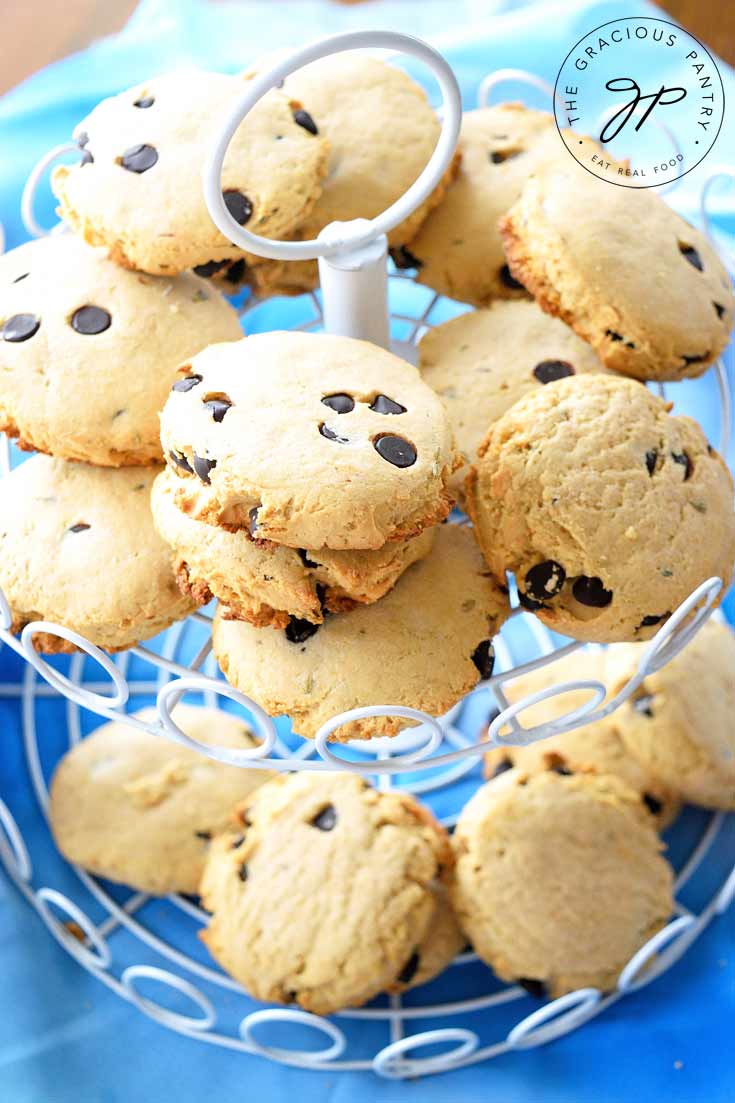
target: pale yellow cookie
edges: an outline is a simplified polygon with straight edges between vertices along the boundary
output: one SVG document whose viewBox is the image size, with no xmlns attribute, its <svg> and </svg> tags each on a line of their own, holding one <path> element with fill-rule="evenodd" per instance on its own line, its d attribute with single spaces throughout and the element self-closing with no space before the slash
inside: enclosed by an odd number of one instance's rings
<svg viewBox="0 0 735 1103">
<path fill-rule="evenodd" d="M 452 859 L 447 835 L 428 810 L 405 793 L 377 791 L 355 774 L 300 772 L 271 781 L 252 796 L 243 811 L 241 835 L 223 835 L 212 844 L 201 885 L 203 904 L 213 915 L 202 937 L 214 958 L 256 998 L 281 1003 L 297 1002 L 304 1009 L 321 1015 L 364 1003 L 392 984 L 426 934 L 434 916 L 436 884 L 448 875 Z"/>
<path fill-rule="evenodd" d="M 165 895 L 171 892 L 197 893 L 211 838 L 229 828 L 235 808 L 257 787 L 275 775 L 270 771 L 225 765 L 163 736 L 154 736 L 121 720 L 104 724 L 65 754 L 55 771 L 50 794 L 50 822 L 56 844 L 66 859 L 97 875 L 154 895 Z M 244 750 L 256 745 L 248 726 L 230 713 L 178 704 L 171 716 L 186 734 L 201 744 Z M 157 720 L 157 709 L 148 708 L 132 715 L 149 724 Z"/>
</svg>

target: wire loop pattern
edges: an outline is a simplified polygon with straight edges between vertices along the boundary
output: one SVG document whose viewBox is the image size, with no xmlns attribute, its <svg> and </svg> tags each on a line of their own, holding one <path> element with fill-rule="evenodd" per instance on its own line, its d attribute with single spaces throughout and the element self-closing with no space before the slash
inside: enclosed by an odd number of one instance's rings
<svg viewBox="0 0 735 1103">
<path fill-rule="evenodd" d="M 510 705 L 504 689 L 508 680 L 558 660 L 581 646 L 555 638 L 533 615 L 518 609 L 494 641 L 496 660 L 494 674 L 442 718 L 393 704 L 354 709 L 329 719 L 310 742 L 282 729 L 259 705 L 224 682 L 211 652 L 211 619 L 205 609 L 169 629 L 159 640 L 111 657 L 68 628 L 42 621 L 26 625 L 19 638 L 11 634 L 12 612 L 0 591 L 0 641 L 27 661 L 21 682 L 0 684 L 0 696 L 18 699 L 22 710 L 25 765 L 41 816 L 48 820 L 48 780 L 60 752 L 49 750 L 37 731 L 37 708 L 60 694 L 66 698 L 66 737 L 70 747 L 82 738 L 82 708 L 109 720 L 122 718 L 157 737 L 173 739 L 223 763 L 251 768 L 324 770 L 347 769 L 376 777 L 382 789 L 393 784 L 436 801 L 442 823 L 451 828 L 468 794 L 467 783 L 478 783 L 480 757 L 489 746 L 529 743 L 606 716 L 632 695 L 646 676 L 675 656 L 710 615 L 723 583 L 712 577 L 691 594 L 643 650 L 635 676 L 609 701 L 601 682 L 562 682 Z M 161 901 L 135 891 L 122 896 L 77 866 L 78 897 L 35 881 L 32 858 L 11 807 L 0 798 L 0 860 L 8 876 L 66 952 L 115 993 L 164 1026 L 190 1038 L 300 1068 L 319 1070 L 371 1070 L 383 1078 L 400 1079 L 443 1072 L 550 1042 L 603 1012 L 608 1006 L 664 973 L 735 896 L 735 867 L 725 869 L 707 903 L 692 912 L 683 899 L 706 860 L 717 857 L 715 843 L 734 826 L 732 815 L 712 814 L 701 836 L 688 840 L 688 857 L 678 866 L 675 915 L 623 968 L 614 992 L 580 989 L 519 1016 L 513 1004 L 528 997 L 519 986 L 501 986 L 470 951 L 460 954 L 439 983 L 325 1019 L 291 1007 L 263 1008 L 250 999 L 237 982 L 203 958 L 196 934 L 208 918 L 195 900 L 174 894 Z M 185 735 L 171 715 L 184 693 L 213 708 L 221 696 L 249 715 L 258 741 L 254 748 L 242 751 L 202 745 Z M 425 329 L 461 310 L 399 272 L 390 275 L 391 336 L 410 357 Z M 414 724 L 394 738 L 347 744 L 338 755 L 329 737 L 348 720 L 383 715 L 401 716 Z M 524 728 L 522 715 L 533 704 L 583 689 L 587 700 L 551 722 Z M 289 303 L 290 327 L 308 332 L 323 328 L 321 297 L 313 292 Z M 708 376 L 720 400 L 720 448 L 724 453 L 730 440 L 731 408 L 727 371 L 720 361 Z M 31 234 L 45 234 L 32 215 L 36 189 L 51 161 L 74 146 L 54 149 L 32 172 L 23 196 L 23 217 Z M 33 648 L 33 637 L 39 632 L 55 634 L 80 648 L 70 659 L 46 661 Z M 522 79 L 552 96 L 551 86 L 525 71 L 502 70 L 487 77 L 480 88 L 481 105 L 502 81 Z M 268 304 L 249 299 L 244 306 L 248 333 L 269 328 Z M 147 723 L 125 710 L 140 700 L 156 702 L 157 720 Z M 464 997 L 466 969 L 483 975 L 487 994 Z M 12 463 L 7 440 L 0 437 L 0 472 L 7 475 Z M 309 59 L 302 50 L 296 62 L 281 63 L 281 76 Z M 243 100 L 232 112 L 231 133 L 242 113 Z M 260 94 L 281 78 L 267 73 Z M 224 129 L 220 143 L 222 157 L 229 139 Z M 440 1019 L 441 1028 L 421 1030 Z"/>
</svg>

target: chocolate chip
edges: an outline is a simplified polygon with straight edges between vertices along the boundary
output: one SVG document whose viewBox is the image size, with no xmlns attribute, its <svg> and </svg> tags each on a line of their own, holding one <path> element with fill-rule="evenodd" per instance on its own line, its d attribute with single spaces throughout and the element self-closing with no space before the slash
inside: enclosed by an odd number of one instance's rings
<svg viewBox="0 0 735 1103">
<path fill-rule="evenodd" d="M 176 381 L 172 386 L 172 391 L 179 392 L 188 392 L 196 386 L 202 381 L 202 376 L 198 374 L 192 374 Z"/>
<path fill-rule="evenodd" d="M 543 601 L 558 594 L 562 588 L 566 579 L 565 569 L 557 562 L 552 560 L 547 560 L 537 564 L 528 571 L 525 577 L 525 591 L 526 595 L 537 601 Z"/>
<path fill-rule="evenodd" d="M 400 437 L 392 435 L 384 435 L 375 439 L 373 443 L 376 450 L 381 457 L 398 468 L 406 468 L 411 466 L 416 462 L 417 456 L 416 450 L 412 444 Z"/>
<path fill-rule="evenodd" d="M 492 675 L 494 666 L 495 656 L 494 649 L 490 640 L 484 640 L 475 649 L 471 657 L 483 680 L 489 679 Z"/>
<path fill-rule="evenodd" d="M 240 847 L 245 840 L 245 834 L 240 834 L 233 839 L 230 849 L 236 849 Z"/>
<path fill-rule="evenodd" d="M 26 272 L 12 280 L 12 284 L 16 284 L 27 278 L 30 273 Z"/>
<path fill-rule="evenodd" d="M 535 998 L 542 999 L 546 997 L 547 993 L 545 983 L 539 980 L 528 978 L 518 978 L 517 982 L 519 986 L 525 989 L 529 994 Z"/>
<path fill-rule="evenodd" d="M 635 711 L 650 718 L 654 715 L 652 707 L 653 695 L 649 694 L 644 694 L 632 700 L 632 705 Z"/>
<path fill-rule="evenodd" d="M 88 304 L 77 309 L 71 317 L 71 326 L 78 333 L 84 335 L 96 335 L 108 329 L 111 324 L 111 316 L 107 310 L 94 305 Z"/>
<path fill-rule="evenodd" d="M 327 832 L 333 830 L 337 822 L 337 813 L 335 807 L 331 804 L 327 804 L 311 821 L 311 825 L 322 831 Z"/>
<path fill-rule="evenodd" d="M 566 766 L 561 763 L 557 763 L 550 767 L 551 771 L 561 776 L 573 776 L 573 771 Z"/>
<path fill-rule="evenodd" d="M 489 155 L 490 162 L 494 164 L 499 164 L 516 156 L 522 151 L 518 150 L 508 150 L 504 151 L 498 150 L 496 151 L 492 151 Z"/>
<path fill-rule="evenodd" d="M 238 870 L 238 875 L 239 879 L 243 882 L 247 881 L 248 877 L 248 869 L 246 863 L 242 863 Z"/>
<path fill-rule="evenodd" d="M 158 162 L 158 153 L 154 147 L 146 144 L 141 144 L 132 147 L 125 151 L 120 160 L 121 166 L 129 171 L 141 174 L 152 168 Z"/>
<path fill-rule="evenodd" d="M 569 362 L 560 360 L 550 359 L 539 362 L 533 369 L 533 374 L 540 383 L 546 384 L 575 374 L 575 369 Z"/>
<path fill-rule="evenodd" d="M 491 775 L 491 780 L 499 776 L 505 772 L 513 768 L 513 762 L 507 757 L 501 760 L 495 767 Z"/>
<path fill-rule="evenodd" d="M 217 464 L 216 460 L 198 456 L 194 453 L 193 458 L 193 464 L 194 470 L 203 483 L 210 486 L 211 482 L 209 475 L 211 471 Z"/>
<path fill-rule="evenodd" d="M 202 403 L 211 413 L 214 421 L 218 423 L 222 422 L 227 412 L 232 407 L 232 402 L 227 397 L 223 396 L 206 400 Z"/>
<path fill-rule="evenodd" d="M 671 452 L 671 457 L 675 463 L 684 467 L 685 468 L 684 481 L 686 481 L 690 478 L 693 471 L 693 465 L 689 456 L 686 452 L 678 453 Z"/>
<path fill-rule="evenodd" d="M 508 265 L 506 264 L 500 268 L 499 273 L 500 280 L 507 288 L 517 290 L 525 290 L 524 286 L 513 276 Z"/>
<path fill-rule="evenodd" d="M 245 260 L 241 258 L 233 263 L 226 271 L 224 277 L 227 282 L 235 285 L 240 283 L 243 279 L 246 268 Z"/>
<path fill-rule="evenodd" d="M 389 249 L 391 259 L 398 270 L 418 269 L 424 264 L 404 245 Z"/>
<path fill-rule="evenodd" d="M 248 516 L 249 520 L 248 530 L 251 536 L 255 536 L 258 526 L 258 517 L 259 507 L 254 507 L 250 509 Z"/>
<path fill-rule="evenodd" d="M 151 107 L 155 102 L 155 98 L 152 96 L 145 96 L 134 102 L 133 106 L 140 109 L 146 109 Z"/>
<path fill-rule="evenodd" d="M 209 841 L 212 837 L 211 831 L 205 830 L 198 830 L 194 832 L 196 837 L 204 841 Z"/>
<path fill-rule="evenodd" d="M 317 632 L 319 625 L 301 618 L 291 617 L 289 622 L 284 631 L 289 642 L 298 644 L 306 641 Z"/>
<path fill-rule="evenodd" d="M 721 304 L 713 301 L 713 306 L 717 315 L 718 319 L 722 319 L 726 312 L 725 307 Z"/>
<path fill-rule="evenodd" d="M 88 144 L 89 140 L 89 134 L 85 131 L 80 131 L 75 139 L 76 143 L 80 148 L 84 148 Z"/>
<path fill-rule="evenodd" d="M 610 604 L 613 598 L 612 591 L 605 589 L 600 578 L 595 576 L 591 577 L 582 575 L 576 578 L 572 586 L 572 592 L 575 599 L 582 604 L 593 607 L 602 608 Z"/>
<path fill-rule="evenodd" d="M 406 412 L 406 408 L 385 395 L 379 393 L 371 403 L 369 408 L 374 412 L 386 415 L 398 415 Z"/>
<path fill-rule="evenodd" d="M 682 358 L 687 366 L 688 365 L 702 363 L 710 359 L 710 355 L 709 351 L 699 355 L 683 355 Z"/>
<path fill-rule="evenodd" d="M 302 549 L 297 549 L 298 554 L 304 566 L 308 568 L 315 568 L 319 565 L 309 558 L 306 550 Z"/>
<path fill-rule="evenodd" d="M 653 476 L 655 470 L 658 457 L 659 454 L 657 449 L 653 449 L 645 452 L 645 460 L 647 469 L 650 476 Z"/>
<path fill-rule="evenodd" d="M 703 264 L 700 256 L 697 250 L 692 246 L 679 242 L 679 249 L 682 256 L 694 267 L 699 271 L 703 271 Z"/>
<path fill-rule="evenodd" d="M 658 615 L 645 615 L 638 626 L 639 629 L 653 626 L 659 624 L 667 619 L 671 614 L 669 610 L 666 613 Z"/>
<path fill-rule="evenodd" d="M 416 974 L 419 966 L 420 959 L 418 951 L 414 951 L 398 975 L 397 980 L 399 984 L 409 984 Z"/>
<path fill-rule="evenodd" d="M 90 529 L 90 525 L 86 523 L 76 523 L 69 528 L 68 531 L 75 534 Z"/>
<path fill-rule="evenodd" d="M 635 344 L 631 341 L 625 341 L 625 338 L 619 333 L 610 329 L 606 329 L 605 334 L 612 342 L 624 342 L 626 347 L 631 349 L 635 349 Z"/>
<path fill-rule="evenodd" d="M 329 440 L 344 444 L 348 443 L 347 438 L 341 436 L 324 423 L 319 425 L 319 431 L 322 436 Z"/>
<path fill-rule="evenodd" d="M 7 319 L 3 325 L 2 332 L 3 340 L 13 343 L 18 343 L 33 337 L 40 327 L 40 319 L 32 314 L 17 314 Z"/>
<path fill-rule="evenodd" d="M 184 455 L 170 449 L 169 454 L 170 459 L 180 468 L 192 474 L 194 474 L 193 469 Z"/>
<path fill-rule="evenodd" d="M 321 398 L 321 403 L 340 414 L 350 413 L 354 408 L 355 404 L 354 400 L 350 395 L 343 393 L 335 393 Z"/>
<path fill-rule="evenodd" d="M 644 793 L 642 799 L 649 810 L 654 816 L 659 814 L 663 807 L 663 803 L 649 793 Z"/>
<path fill-rule="evenodd" d="M 247 196 L 236 190 L 231 189 L 223 192 L 223 197 L 227 210 L 239 225 L 245 225 L 253 214 L 253 205 Z"/>
<path fill-rule="evenodd" d="M 210 278 L 227 265 L 227 260 L 215 261 L 217 260 L 211 260 L 203 264 L 198 265 L 193 268 L 193 272 L 198 276 L 202 278 Z"/>
<path fill-rule="evenodd" d="M 314 135 L 318 135 L 318 127 L 309 113 L 301 108 L 293 112 L 294 121 L 300 126 L 309 132 Z"/>
</svg>

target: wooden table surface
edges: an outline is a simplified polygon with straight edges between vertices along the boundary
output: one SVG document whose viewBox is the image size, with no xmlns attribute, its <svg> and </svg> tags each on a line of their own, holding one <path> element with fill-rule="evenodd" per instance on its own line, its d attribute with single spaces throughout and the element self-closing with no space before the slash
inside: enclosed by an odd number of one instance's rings
<svg viewBox="0 0 735 1103">
<path fill-rule="evenodd" d="M 99 37 L 120 30 L 136 6 L 136 0 L 0 0 L 0 19 L 2 30 L 0 41 L 0 94 L 43 66 L 81 49 Z M 660 6 L 729 63 L 735 64 L 735 2 L 731 0 L 667 0 Z"/>
</svg>

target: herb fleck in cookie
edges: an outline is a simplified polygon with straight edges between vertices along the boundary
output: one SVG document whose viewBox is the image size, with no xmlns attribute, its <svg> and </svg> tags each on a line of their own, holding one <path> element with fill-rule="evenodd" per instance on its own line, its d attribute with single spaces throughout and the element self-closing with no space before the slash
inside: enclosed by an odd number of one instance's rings
<svg viewBox="0 0 735 1103">
<path fill-rule="evenodd" d="M 194 358 L 170 395 L 161 417 L 162 442 L 171 468 L 179 477 L 176 504 L 192 517 L 231 529 L 247 529 L 252 536 L 297 548 L 378 549 L 387 541 L 408 538 L 445 517 L 453 504 L 445 486 L 456 461 L 447 417 L 440 401 L 413 366 L 366 342 L 340 337 L 287 332 L 253 335 L 238 343 L 212 346 Z"/>
<path fill-rule="evenodd" d="M 728 585 L 735 557 L 735 521 L 732 478 L 720 456 L 708 444 L 698 424 L 686 417 L 671 417 L 668 404 L 635 381 L 611 375 L 590 374 L 563 379 L 522 398 L 491 427 L 466 484 L 466 500 L 484 556 L 498 580 L 514 571 L 522 604 L 553 629 L 582 641 L 634 641 L 650 638 L 689 594 L 706 579 L 717 575 Z"/>
<path fill-rule="evenodd" d="M 616 776 L 638 794 L 643 804 L 652 815 L 659 831 L 664 830 L 675 818 L 679 810 L 676 787 L 670 787 L 658 780 L 655 774 L 628 751 L 617 725 L 620 709 L 610 716 L 559 735 L 552 735 L 525 746 L 508 745 L 490 750 L 485 757 L 485 774 L 490 779 L 513 767 L 526 774 L 552 769 L 564 774 L 583 772 Z M 578 651 L 513 680 L 503 688 L 510 702 L 514 703 L 529 695 L 568 681 L 591 680 L 606 684 L 607 655 L 610 651 Z M 525 728 L 557 719 L 590 699 L 589 691 L 575 691 L 547 699 L 524 710 L 521 718 Z"/>
<path fill-rule="evenodd" d="M 418 280 L 444 295 L 477 306 L 487 306 L 492 300 L 519 297 L 527 294 L 508 268 L 497 222 L 516 201 L 528 176 L 549 159 L 558 157 L 563 148 L 551 114 L 529 109 L 518 103 L 505 103 L 498 106 L 466 112 L 463 116 L 458 149 L 461 155 L 459 171 L 440 205 L 431 213 L 406 249 L 394 255 L 400 267 L 418 267 Z"/>
<path fill-rule="evenodd" d="M 453 839 L 456 861 L 452 898 L 458 919 L 478 955 L 505 981 L 516 981 L 535 995 L 557 996 L 587 986 L 609 991 L 631 956 L 668 921 L 672 908 L 672 870 L 661 854 L 662 845 L 638 796 L 615 777 L 584 774 L 565 776 L 550 772 L 527 776 L 511 769 L 479 790 L 463 809 Z"/>
<path fill-rule="evenodd" d="M 306 104 L 319 122 L 319 129 L 330 144 L 328 171 L 319 199 L 293 236 L 299 239 L 314 239 L 329 222 L 373 218 L 393 204 L 416 180 L 430 158 L 439 137 L 440 123 L 422 88 L 403 71 L 376 58 L 351 52 L 322 59 L 286 78 L 283 92 Z M 239 272 L 239 279 L 247 278 L 262 295 L 297 294 L 318 286 L 317 261 L 284 262 L 254 258 L 252 266 Z M 413 236 L 430 210 L 438 203 L 457 168 L 458 156 L 427 200 L 388 234 L 389 246 L 398 250 Z M 232 267 L 225 272 L 225 282 L 235 282 Z"/>
<path fill-rule="evenodd" d="M 190 274 L 167 280 L 126 271 L 69 233 L 27 243 L 0 258 L 0 371 L 3 383 L 0 395 L 0 428 L 19 439 L 21 447 L 100 465 L 116 466 L 151 463 L 162 458 L 158 417 L 182 360 L 214 342 L 236 340 L 242 336 L 237 314 L 218 292 Z"/>
<path fill-rule="evenodd" d="M 547 312 L 561 317 L 592 345 L 607 367 L 640 379 L 670 380 L 701 375 L 726 346 L 733 324 L 735 300 L 728 274 L 707 239 L 667 206 L 660 197 L 648 189 L 613 186 L 573 167 L 546 168 L 528 181 L 519 200 L 501 222 L 502 237 L 511 270 Z"/>
<path fill-rule="evenodd" d="M 55 771 L 50 794 L 50 821 L 56 844 L 67 859 L 95 874 L 157 896 L 172 892 L 197 893 L 211 838 L 230 828 L 233 810 L 257 787 L 275 775 L 270 771 L 227 766 L 166 738 L 152 735 L 121 720 L 104 724 L 66 753 Z M 245 750 L 256 745 L 249 728 L 234 716 L 214 709 L 177 705 L 172 716 L 182 730 L 202 744 Z M 157 710 L 150 707 L 132 715 L 144 723 L 156 722 Z"/>
<path fill-rule="evenodd" d="M 85 154 L 80 165 L 57 167 L 51 180 L 60 204 L 60 215 L 91 244 L 104 245 L 117 263 L 156 274 L 171 275 L 190 267 L 203 266 L 206 275 L 211 264 L 241 258 L 244 253 L 217 230 L 205 206 L 200 177 L 202 164 L 218 128 L 244 89 L 240 77 L 202 71 L 162 75 L 119 95 L 103 100 L 74 133 Z M 236 221 L 257 234 L 280 238 L 296 226 L 317 198 L 326 169 L 328 145 L 315 124 L 304 126 L 303 106 L 275 89 L 257 104 L 238 128 L 225 158 L 222 180 L 224 201 Z"/>
<path fill-rule="evenodd" d="M 592 349 L 561 322 L 546 315 L 533 302 L 523 300 L 514 302 L 495 302 L 490 309 L 468 312 L 429 330 L 419 344 L 419 365 L 422 377 L 442 398 L 449 416 L 457 447 L 471 464 L 476 460 L 478 448 L 492 423 L 525 394 L 571 375 L 604 370 Z M 449 487 L 460 496 L 467 471 L 466 465 L 453 475 Z"/>
<path fill-rule="evenodd" d="M 391 542 L 374 551 L 343 551 L 295 549 L 253 540 L 245 530 L 232 532 L 191 519 L 174 504 L 177 477 L 165 470 L 154 482 L 152 497 L 153 520 L 161 536 L 174 551 L 173 566 L 180 588 L 202 605 L 215 596 L 224 604 L 223 615 L 261 627 L 287 628 L 292 616 L 319 625 L 327 612 L 345 611 L 357 604 L 370 604 L 386 594 L 407 567 L 430 552 L 435 529 L 429 529 L 409 540 Z"/>
<path fill-rule="evenodd" d="M 625 747 L 646 770 L 689 802 L 711 808 L 735 811 L 735 637 L 728 626 L 710 620 L 674 659 L 660 670 L 646 677 L 633 698 L 621 706 L 614 715 Z M 616 692 L 635 673 L 642 649 L 636 645 L 609 648 L 608 669 L 612 692 Z"/>
<path fill-rule="evenodd" d="M 123 650 L 158 633 L 193 610 L 193 602 L 179 592 L 171 566 L 169 548 L 155 532 L 150 509 L 150 487 L 160 468 L 104 468 L 36 455 L 5 477 L 0 505 L 0 588 L 10 604 L 15 632 L 31 621 L 47 619 L 79 633 L 96 645 L 110 651 Z M 39 634 L 34 637 L 35 646 L 42 652 L 73 651 L 75 647 L 58 636 Z"/>
<path fill-rule="evenodd" d="M 431 554 L 407 570 L 390 592 L 374 604 L 326 618 L 322 626 L 293 619 L 283 631 L 264 632 L 246 624 L 225 620 L 219 612 L 214 621 L 213 640 L 216 657 L 227 679 L 273 715 L 289 713 L 295 731 L 310 739 L 331 716 L 357 707 L 387 703 L 415 708 L 439 717 L 492 671 L 494 655 L 491 642 L 507 615 L 507 598 L 488 576 L 470 529 L 449 524 L 439 527 Z M 338 728 L 332 738 L 339 740 L 396 734 L 410 722 L 389 716 L 355 720 Z"/>
<path fill-rule="evenodd" d="M 436 885 L 451 869 L 451 851 L 447 835 L 428 811 L 405 793 L 377 791 L 355 774 L 341 773 L 299 773 L 281 777 L 260 788 L 248 801 L 242 813 L 243 830 L 238 836 L 222 835 L 212 845 L 202 881 L 202 901 L 213 916 L 202 937 L 214 958 L 256 998 L 281 1003 L 293 1003 L 321 1015 L 364 1003 L 392 984 L 407 965 L 430 926 L 436 906 Z"/>
</svg>

